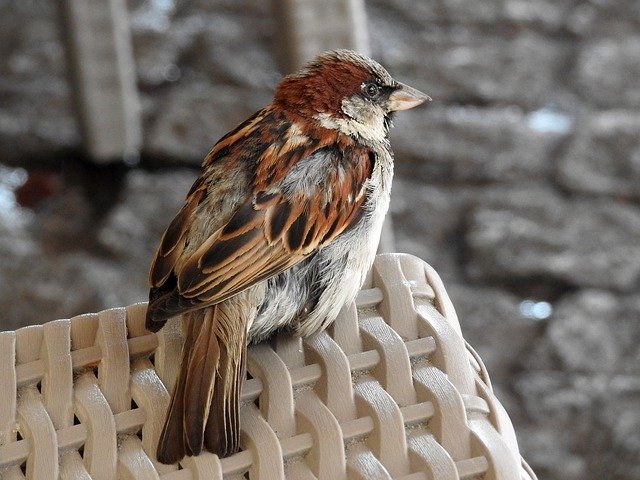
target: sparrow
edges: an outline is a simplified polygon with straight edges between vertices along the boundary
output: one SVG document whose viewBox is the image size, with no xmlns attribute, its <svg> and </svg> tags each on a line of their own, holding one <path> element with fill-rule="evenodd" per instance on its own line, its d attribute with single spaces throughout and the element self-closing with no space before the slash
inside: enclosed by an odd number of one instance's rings
<svg viewBox="0 0 640 480">
<path fill-rule="evenodd" d="M 389 203 L 393 168 L 393 155 L 388 138 L 394 112 L 411 108 L 431 99 L 426 95 L 393 79 L 380 63 L 350 50 L 334 50 L 320 55 L 296 73 L 285 77 L 277 87 L 273 101 L 219 140 L 205 158 L 201 174 L 191 188 L 182 207 L 164 233 L 150 268 L 150 289 L 145 328 L 157 333 L 169 318 L 182 314 L 187 324 L 180 369 L 157 450 L 157 460 L 168 465 L 206 450 L 224 458 L 239 449 L 239 416 L 241 387 L 246 375 L 245 365 L 247 342 L 259 342 L 284 327 L 304 337 L 327 327 L 337 316 L 342 306 L 354 300 L 373 262 Z"/>
</svg>

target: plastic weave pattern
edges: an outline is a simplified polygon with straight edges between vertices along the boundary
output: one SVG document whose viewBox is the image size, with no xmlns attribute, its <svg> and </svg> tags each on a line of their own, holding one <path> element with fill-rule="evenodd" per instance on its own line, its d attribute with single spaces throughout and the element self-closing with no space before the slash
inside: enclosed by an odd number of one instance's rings
<svg viewBox="0 0 640 480">
<path fill-rule="evenodd" d="M 168 467 L 155 461 L 155 450 L 169 402 L 169 395 L 179 364 L 182 333 L 180 319 L 173 320 L 157 336 L 144 329 L 145 303 L 0 333 L 0 478 L 5 479 L 230 479 L 386 479 L 403 480 L 504 479 L 535 480 L 535 475 L 520 456 L 511 421 L 493 393 L 483 363 L 463 338 L 456 315 L 437 273 L 416 257 L 395 254 L 379 256 L 355 304 L 346 307 L 331 328 L 304 340 L 283 332 L 268 342 L 250 348 L 248 360 L 249 378 L 242 389 L 241 452 L 222 460 L 209 452 Z"/>
</svg>

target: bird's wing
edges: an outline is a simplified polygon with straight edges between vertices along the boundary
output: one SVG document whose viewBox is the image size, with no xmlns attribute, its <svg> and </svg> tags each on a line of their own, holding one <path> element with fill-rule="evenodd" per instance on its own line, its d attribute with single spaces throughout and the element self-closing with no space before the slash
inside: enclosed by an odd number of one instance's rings
<svg viewBox="0 0 640 480">
<path fill-rule="evenodd" d="M 204 192 L 194 191 L 193 200 L 185 205 L 166 234 L 155 262 L 174 265 L 168 275 L 168 267 L 157 269 L 158 275 L 151 274 L 152 288 L 149 308 L 156 313 L 155 321 L 162 321 L 171 316 L 200 307 L 218 303 L 261 281 L 288 269 L 329 242 L 356 222 L 363 211 L 367 185 L 374 166 L 374 155 L 367 149 L 352 144 L 345 148 L 338 148 L 334 145 L 318 148 L 297 161 L 284 176 L 276 174 L 282 162 L 277 151 L 265 154 L 275 157 L 263 159 L 258 168 L 267 168 L 272 165 L 276 172 L 272 177 L 278 179 L 269 183 L 254 181 L 254 191 L 235 211 L 224 225 L 213 233 L 190 255 L 176 257 L 174 251 L 183 249 L 178 244 L 184 241 L 187 219 L 195 212 Z"/>
<path fill-rule="evenodd" d="M 257 112 L 233 130 L 220 139 L 206 157 L 203 164 L 204 171 L 194 183 L 187 195 L 185 203 L 164 232 L 149 271 L 149 283 L 152 289 L 150 301 L 153 302 L 154 295 L 162 295 L 170 292 L 175 268 L 183 254 L 188 239 L 193 242 L 193 237 L 190 233 L 194 227 L 194 221 L 198 215 L 198 209 L 206 203 L 206 199 L 211 188 L 209 180 L 214 177 L 217 182 L 227 184 L 226 191 L 242 189 L 229 172 L 242 170 L 241 161 L 255 161 L 240 152 L 249 149 L 254 155 L 262 153 L 259 145 L 252 145 L 251 149 L 246 148 L 248 143 L 256 138 L 264 138 L 263 151 L 272 138 L 265 135 L 264 126 L 275 119 L 269 107 Z M 205 239 L 210 234 L 226 224 L 232 216 L 237 205 L 232 204 L 228 198 L 222 201 L 207 223 L 213 232 L 201 232 Z M 249 197 L 248 192 L 240 195 L 242 202 Z M 224 195 L 219 188 L 217 194 Z"/>
</svg>

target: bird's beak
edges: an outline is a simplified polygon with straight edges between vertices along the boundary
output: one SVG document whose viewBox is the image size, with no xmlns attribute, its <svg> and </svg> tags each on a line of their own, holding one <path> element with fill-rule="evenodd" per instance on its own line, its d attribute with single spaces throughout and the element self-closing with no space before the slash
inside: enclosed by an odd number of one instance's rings
<svg viewBox="0 0 640 480">
<path fill-rule="evenodd" d="M 422 104 L 423 102 L 432 100 L 429 96 L 416 89 L 402 83 L 398 83 L 397 89 L 389 96 L 389 110 L 392 111 L 406 110 Z"/>
</svg>

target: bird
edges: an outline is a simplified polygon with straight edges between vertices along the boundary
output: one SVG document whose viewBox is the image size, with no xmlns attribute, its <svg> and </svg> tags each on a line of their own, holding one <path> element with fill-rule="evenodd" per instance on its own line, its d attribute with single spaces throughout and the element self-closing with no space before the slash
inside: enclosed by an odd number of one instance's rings
<svg viewBox="0 0 640 480">
<path fill-rule="evenodd" d="M 278 330 L 287 329 L 296 335 L 308 336 L 327 327 L 337 317 L 342 306 L 354 300 L 374 259 L 385 215 L 388 210 L 393 169 L 393 156 L 388 136 L 394 112 L 409 109 L 431 100 L 426 94 L 397 81 L 375 60 L 351 50 L 335 50 L 318 55 L 298 72 L 284 77 L 275 90 L 273 101 L 221 138 L 204 158 L 201 173 L 189 191 L 184 204 L 164 232 L 149 271 L 150 290 L 145 328 L 157 333 L 171 317 L 182 314 L 186 324 L 179 371 L 156 452 L 158 461 L 170 465 L 206 450 L 222 458 L 239 451 L 241 385 L 246 376 L 246 344 L 262 341 Z"/>
</svg>

